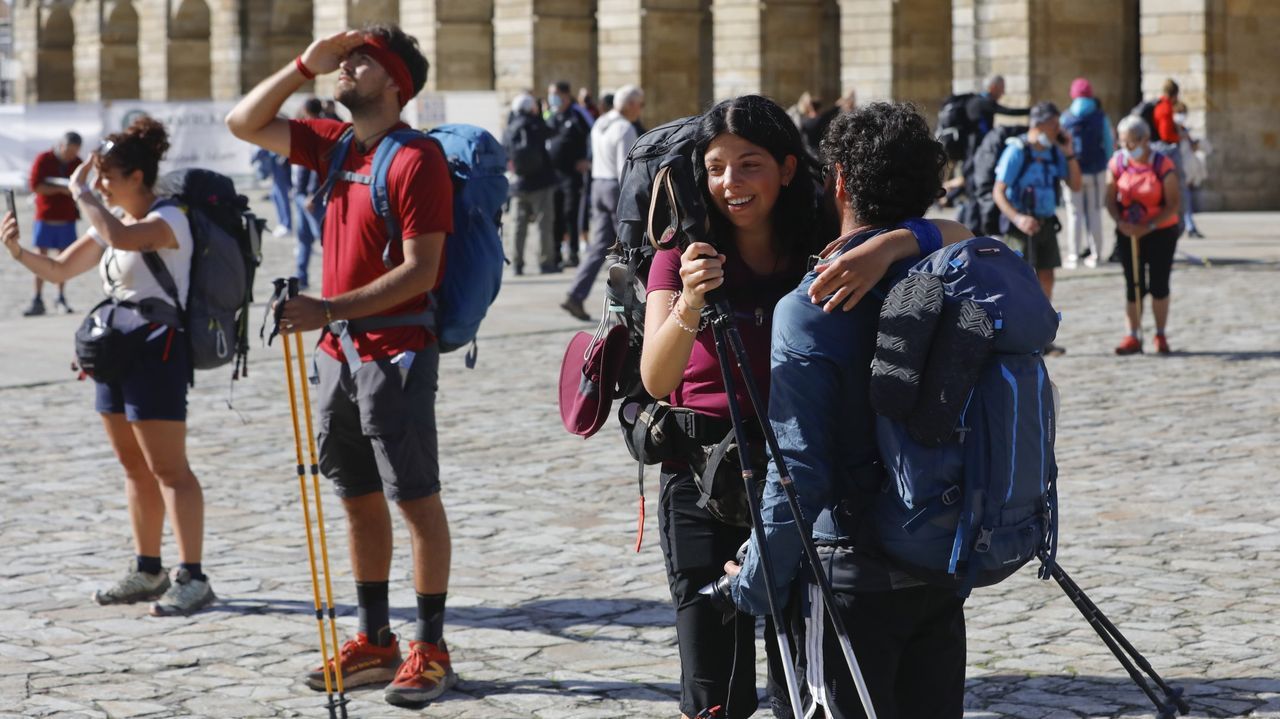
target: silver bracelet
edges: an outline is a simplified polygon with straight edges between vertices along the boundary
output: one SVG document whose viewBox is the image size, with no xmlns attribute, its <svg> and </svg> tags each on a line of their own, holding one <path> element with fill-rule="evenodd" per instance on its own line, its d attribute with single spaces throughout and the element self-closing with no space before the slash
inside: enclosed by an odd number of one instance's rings
<svg viewBox="0 0 1280 719">
<path fill-rule="evenodd" d="M 668 309 L 669 313 L 681 329 L 691 334 L 696 335 L 706 327 L 707 321 L 705 317 L 701 318 L 699 323 L 696 328 L 686 325 L 683 321 L 677 308 L 677 305 L 682 296 L 681 292 L 674 292 L 669 302 Z"/>
</svg>

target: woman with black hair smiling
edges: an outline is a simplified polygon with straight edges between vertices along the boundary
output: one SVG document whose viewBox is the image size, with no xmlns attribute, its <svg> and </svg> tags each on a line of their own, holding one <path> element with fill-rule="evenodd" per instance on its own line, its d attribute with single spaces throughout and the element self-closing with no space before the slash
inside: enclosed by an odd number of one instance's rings
<svg viewBox="0 0 1280 719">
<path fill-rule="evenodd" d="M 705 446 L 719 444 L 730 431 L 728 404 L 712 335 L 701 319 L 708 291 L 721 288 L 732 308 L 762 397 L 768 395 L 770 338 L 774 304 L 796 286 L 807 270 L 807 259 L 833 238 L 820 228 L 820 188 L 797 129 L 781 107 L 761 96 L 743 96 L 718 104 L 701 118 L 693 164 L 709 215 L 712 241 L 656 253 L 649 275 L 646 324 L 641 373 L 646 390 L 655 397 L 664 398 L 696 428 L 685 444 L 699 448 L 686 458 L 662 464 L 659 523 L 661 542 L 676 613 L 676 627 L 682 667 L 680 709 L 687 718 L 719 705 L 721 718 L 749 717 L 756 709 L 753 618 L 741 613 L 728 622 L 698 590 L 716 579 L 750 533 L 744 514 L 733 507 L 745 504 L 745 495 L 707 496 L 713 479 L 696 474 L 706 463 Z M 830 295 L 817 298 L 829 310 L 861 298 L 893 261 L 941 243 L 935 225 L 921 221 L 912 228 L 924 235 L 919 245 L 913 231 L 901 229 L 876 237 L 829 271 Z M 737 368 L 737 400 L 756 437 L 761 432 Z M 955 240 L 968 236 L 968 231 L 954 223 L 942 223 Z M 715 485 L 735 489 L 733 481 Z"/>
<path fill-rule="evenodd" d="M 106 292 L 114 301 L 133 304 L 145 323 L 136 331 L 144 335 L 130 371 L 117 381 L 96 381 L 96 407 L 126 478 L 126 495 L 136 555 L 124 576 L 115 585 L 92 594 L 98 604 L 118 604 L 152 600 L 151 615 L 187 615 L 210 604 L 215 598 L 201 564 L 204 511 L 202 489 L 188 462 L 186 452 L 186 394 L 192 366 L 177 309 L 144 261 L 143 252 L 155 252 L 174 278 L 181 303 L 186 302 L 194 243 L 185 214 L 177 206 L 161 203 L 153 190 L 161 159 L 170 145 L 162 123 L 142 115 L 122 132 L 110 135 L 91 160 L 80 165 L 70 178 L 70 192 L 92 228 L 55 259 L 21 249 L 17 221 L 11 212 L 4 219 L 0 236 L 13 258 L 47 282 L 60 283 L 98 266 Z M 169 577 L 162 568 L 160 551 L 165 514 L 173 526 L 180 562 Z M 115 216 L 106 205 L 122 212 Z M 90 184 L 94 169 L 98 178 Z"/>
</svg>

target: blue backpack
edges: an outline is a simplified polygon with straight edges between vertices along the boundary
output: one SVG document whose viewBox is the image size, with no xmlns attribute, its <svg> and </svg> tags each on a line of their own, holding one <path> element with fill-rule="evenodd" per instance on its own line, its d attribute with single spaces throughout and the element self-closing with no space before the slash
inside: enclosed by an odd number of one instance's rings
<svg viewBox="0 0 1280 719">
<path fill-rule="evenodd" d="M 438 290 L 432 294 L 432 307 L 422 314 L 354 319 L 330 330 L 338 334 L 349 363 L 353 362 L 354 348 L 349 334 L 396 326 L 423 324 L 434 332 L 441 352 L 449 352 L 471 344 L 465 364 L 473 368 L 476 361 L 476 336 L 480 324 L 499 291 L 505 259 L 501 237 L 501 215 L 508 196 L 507 157 L 501 143 L 483 128 L 462 124 L 446 124 L 425 133 L 407 128 L 390 132 L 377 146 L 369 176 L 341 170 L 354 138 L 353 128 L 348 128 L 333 148 L 326 185 L 319 192 L 326 200 L 337 180 L 369 185 L 374 212 L 386 223 L 388 243 L 382 257 L 385 265 L 392 267 L 390 248 L 401 239 L 400 226 L 391 209 L 386 179 L 394 156 L 411 140 L 426 138 L 436 143 L 445 155 L 453 182 L 453 232 L 448 235 L 445 246 L 446 270 Z"/>
<path fill-rule="evenodd" d="M 871 511 L 872 524 L 885 554 L 923 581 L 956 589 L 959 595 L 1003 580 L 1037 555 L 1042 558 L 1041 578 L 1047 578 L 1056 553 L 1057 502 L 1054 445 L 1056 425 L 1055 394 L 1040 353 L 1055 336 L 1060 319 L 1043 293 L 1034 272 L 1018 254 L 996 239 L 983 236 L 945 247 L 922 260 L 891 291 L 884 304 L 870 396 L 877 411 L 877 440 L 888 478 Z M 882 372 L 885 351 L 896 357 L 923 357 L 919 372 Z M 893 308 L 912 307 L 907 325 L 887 323 Z"/>
<path fill-rule="evenodd" d="M 1087 174 L 1095 174 L 1105 170 L 1109 157 L 1105 153 L 1103 134 L 1106 130 L 1105 115 L 1099 105 L 1095 110 L 1087 115 L 1079 116 L 1069 111 L 1064 115 L 1062 125 L 1072 134 L 1074 151 L 1079 159 L 1081 171 Z"/>
</svg>

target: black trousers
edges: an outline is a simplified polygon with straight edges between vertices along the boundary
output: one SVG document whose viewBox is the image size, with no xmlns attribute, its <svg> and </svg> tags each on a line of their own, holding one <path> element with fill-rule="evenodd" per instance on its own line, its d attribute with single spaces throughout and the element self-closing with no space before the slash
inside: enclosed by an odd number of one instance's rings
<svg viewBox="0 0 1280 719">
<path fill-rule="evenodd" d="M 558 262 L 566 258 L 561 257 L 560 244 L 561 239 L 568 235 L 568 247 L 570 258 L 576 261 L 579 257 L 580 237 L 580 216 L 583 192 L 583 177 L 581 173 L 557 171 L 556 197 L 553 235 L 555 239 L 555 255 Z"/>
<path fill-rule="evenodd" d="M 966 647 L 963 601 L 950 589 L 924 586 L 889 591 L 852 593 L 836 592 L 836 599 L 878 719 L 962 719 L 963 711 Z M 831 719 L 865 719 L 866 715 L 832 625 L 815 586 L 809 588 L 810 610 L 805 620 L 806 674 L 809 692 L 820 700 Z"/>
<path fill-rule="evenodd" d="M 738 549 L 750 536 L 749 528 L 725 525 L 696 504 L 700 494 L 689 470 L 670 470 L 664 467 L 661 478 L 659 529 L 670 589 L 676 612 L 676 626 L 681 665 L 681 712 L 690 718 L 707 708 L 719 705 L 723 708 L 717 716 L 723 719 L 737 719 L 751 716 L 757 709 L 755 638 L 756 622 L 754 617 L 740 612 L 727 621 L 698 590 L 723 575 L 725 562 L 734 558 Z M 770 681 L 768 695 L 776 695 L 773 676 L 781 676 L 771 621 L 766 621 L 765 632 Z"/>
<path fill-rule="evenodd" d="M 1144 296 L 1149 294 L 1155 299 L 1166 299 L 1170 294 L 1170 278 L 1178 240 L 1180 236 L 1180 227 L 1175 226 L 1152 231 L 1138 240 L 1141 288 Z M 1116 232 L 1116 252 L 1123 268 L 1127 301 L 1135 303 L 1137 298 L 1133 282 L 1133 263 L 1131 238 Z"/>
</svg>

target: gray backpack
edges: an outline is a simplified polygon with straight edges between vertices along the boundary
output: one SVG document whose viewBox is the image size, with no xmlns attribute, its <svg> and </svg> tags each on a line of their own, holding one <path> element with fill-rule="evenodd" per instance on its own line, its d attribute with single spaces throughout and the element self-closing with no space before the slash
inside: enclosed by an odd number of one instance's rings
<svg viewBox="0 0 1280 719">
<path fill-rule="evenodd" d="M 177 206 L 186 214 L 194 241 L 188 299 L 185 306 L 179 301 L 176 283 L 158 254 L 154 252 L 142 253 L 146 264 L 178 309 L 189 345 L 193 369 L 209 369 L 222 366 L 234 360 L 233 378 L 242 376 L 247 362 L 248 340 L 248 314 L 255 270 L 260 260 L 260 238 L 266 223 L 249 211 L 247 198 L 236 193 L 232 180 L 218 173 L 201 169 L 172 171 L 159 178 L 154 191 L 162 200 L 157 206 Z"/>
</svg>

